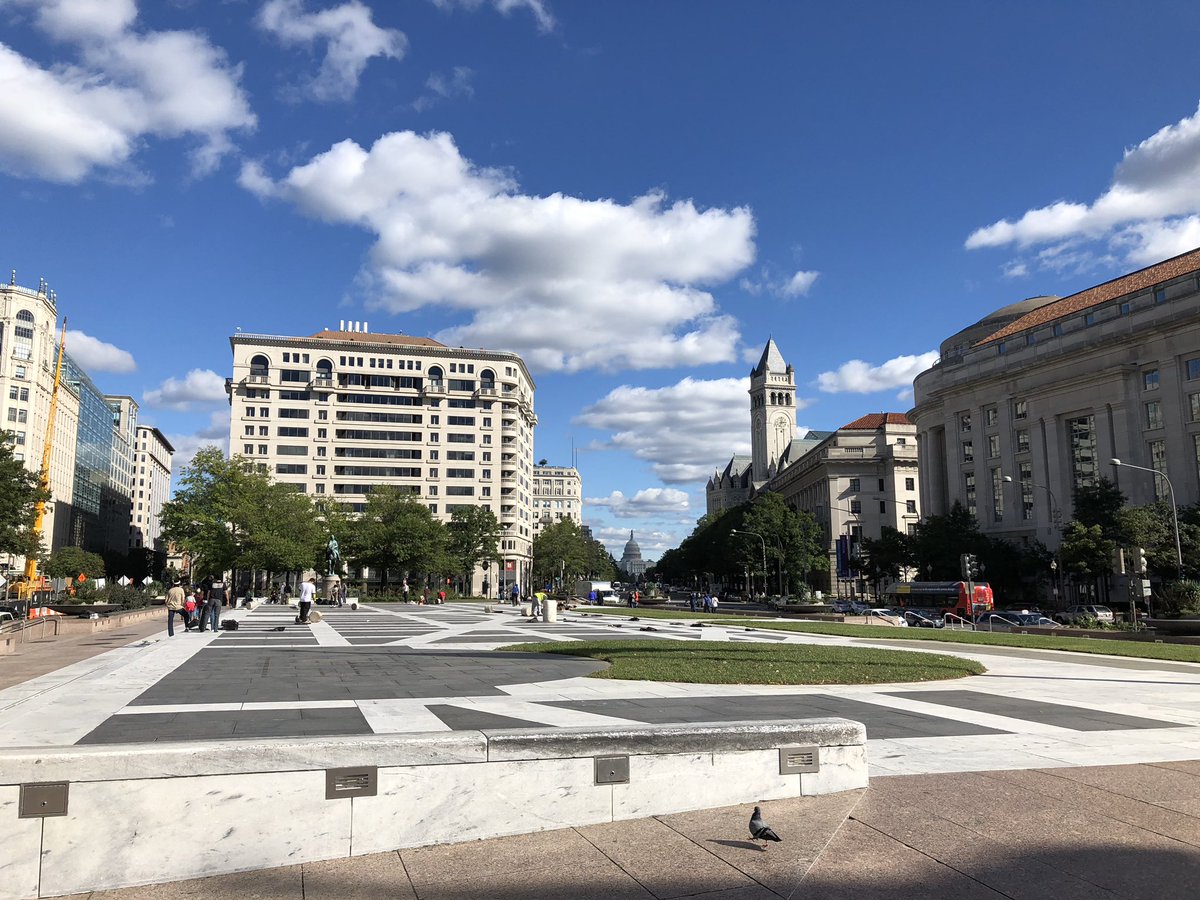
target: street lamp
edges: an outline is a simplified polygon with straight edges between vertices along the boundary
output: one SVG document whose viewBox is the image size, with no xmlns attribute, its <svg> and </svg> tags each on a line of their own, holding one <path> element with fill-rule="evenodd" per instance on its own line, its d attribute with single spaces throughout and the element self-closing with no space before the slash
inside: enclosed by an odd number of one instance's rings
<svg viewBox="0 0 1200 900">
<path fill-rule="evenodd" d="M 765 545 L 765 540 L 762 535 L 755 532 L 735 529 L 731 529 L 731 535 L 736 534 L 740 534 L 751 535 L 757 537 L 762 545 L 763 575 L 764 594 L 766 593 L 767 587 L 767 571 Z"/>
<path fill-rule="evenodd" d="M 1051 524 L 1049 530 L 1052 531 L 1056 528 L 1060 530 L 1059 546 L 1055 552 L 1055 559 L 1050 562 L 1055 581 L 1054 587 L 1056 607 L 1062 593 L 1060 589 L 1060 579 L 1062 572 L 1059 562 L 1061 547 L 1061 512 L 1056 498 L 1049 486 L 1028 480 L 1021 479 L 1018 483 L 1022 485 L 1028 484 L 1034 487 L 1043 489 L 1047 492 L 1050 502 Z M 1011 484 L 1015 480 L 1010 476 L 1006 475 L 1002 477 L 1003 482 Z"/>
<path fill-rule="evenodd" d="M 1177 509 L 1173 487 L 1169 479 L 1164 473 L 1152 468 L 1143 467 L 1123 462 L 1119 459 L 1113 458 L 1110 462 L 1115 467 L 1125 467 L 1150 473 L 1162 478 L 1168 487 L 1172 510 L 1175 542 L 1179 575 L 1183 579 L 1183 562 L 1178 521 Z"/>
</svg>

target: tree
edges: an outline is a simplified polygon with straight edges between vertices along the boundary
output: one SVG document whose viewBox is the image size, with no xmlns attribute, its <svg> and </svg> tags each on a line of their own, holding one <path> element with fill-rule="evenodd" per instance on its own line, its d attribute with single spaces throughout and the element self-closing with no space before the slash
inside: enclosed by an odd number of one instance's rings
<svg viewBox="0 0 1200 900">
<path fill-rule="evenodd" d="M 574 521 L 567 519 L 562 519 L 542 529 L 533 541 L 533 564 L 532 573 L 536 583 L 550 583 L 562 575 L 567 582 L 590 572 L 591 565 L 595 558 L 595 552 Z"/>
<path fill-rule="evenodd" d="M 501 527 L 492 510 L 485 506 L 459 506 L 452 511 L 449 529 L 449 552 L 459 572 L 463 574 L 465 584 L 469 585 L 475 568 L 482 563 L 499 560 L 498 545 L 501 533 Z"/>
<path fill-rule="evenodd" d="M 1119 488 L 1109 479 L 1102 477 L 1093 485 L 1078 486 L 1074 489 L 1072 497 L 1075 520 L 1086 526 L 1099 526 L 1104 537 L 1111 541 L 1120 541 L 1124 537 L 1121 516 L 1127 499 Z"/>
<path fill-rule="evenodd" d="M 50 577 L 74 580 L 81 574 L 93 579 L 105 576 L 106 570 L 104 560 L 100 554 L 88 552 L 77 546 L 64 546 L 53 551 L 47 558 L 43 566 L 43 572 Z"/>
<path fill-rule="evenodd" d="M 379 486 L 372 489 L 362 512 L 357 518 L 348 521 L 348 531 L 342 548 L 344 557 L 356 565 L 381 570 L 381 586 L 387 587 L 390 572 L 398 572 L 406 576 L 417 573 L 439 574 L 450 569 L 452 565 L 447 555 L 448 531 L 442 523 L 434 518 L 428 507 L 411 494 L 403 493 L 391 486 Z"/>
<path fill-rule="evenodd" d="M 820 562 L 824 562 L 825 554 L 822 536 L 818 525 L 810 514 L 790 509 L 779 494 L 765 492 L 756 498 L 745 513 L 738 531 L 754 532 L 762 537 L 767 559 L 772 560 L 780 583 L 786 571 L 789 583 L 785 592 L 790 592 L 791 581 L 801 579 Z M 752 538 L 746 544 L 762 553 L 764 546 L 758 546 L 758 541 Z"/>
<path fill-rule="evenodd" d="M 878 596 L 880 582 L 886 581 L 899 581 L 903 579 L 904 570 L 912 566 L 914 561 L 912 542 L 908 536 L 891 527 L 882 526 L 880 539 L 864 538 L 861 543 L 863 558 L 861 568 L 864 575 L 874 586 Z"/>
<path fill-rule="evenodd" d="M 0 553 L 24 556 L 40 556 L 43 551 L 41 536 L 33 531 L 37 502 L 49 500 L 49 492 L 41 487 L 39 477 L 26 469 L 24 463 L 14 457 L 12 439 L 10 433 L 4 432 L 0 434 Z"/>
<path fill-rule="evenodd" d="M 1059 554 L 1066 571 L 1079 578 L 1098 578 L 1105 575 L 1110 569 L 1114 543 L 1103 536 L 1101 525 L 1086 526 L 1077 521 L 1071 521 L 1064 529 Z"/>
<path fill-rule="evenodd" d="M 237 567 L 241 561 L 242 541 L 247 525 L 245 518 L 247 511 L 253 508 L 254 498 L 264 493 L 270 482 L 268 476 L 255 470 L 249 462 L 238 456 L 226 461 L 221 450 L 215 447 L 200 448 L 180 476 L 174 498 L 163 505 L 161 516 L 163 538 L 192 555 L 192 573 L 216 575 Z"/>
<path fill-rule="evenodd" d="M 913 561 L 918 571 L 920 580 L 947 581 L 956 581 L 961 579 L 960 555 L 964 553 L 981 554 L 985 549 L 985 540 L 979 531 L 975 518 L 961 503 L 955 502 L 948 514 L 943 516 L 929 516 L 917 525 L 912 540 Z"/>
<path fill-rule="evenodd" d="M 310 568 L 321 568 L 327 535 L 307 494 L 296 492 L 292 485 L 273 483 L 264 486 L 255 481 L 256 490 L 239 505 L 238 514 L 244 525 L 239 567 L 265 570 L 270 574 Z"/>
</svg>

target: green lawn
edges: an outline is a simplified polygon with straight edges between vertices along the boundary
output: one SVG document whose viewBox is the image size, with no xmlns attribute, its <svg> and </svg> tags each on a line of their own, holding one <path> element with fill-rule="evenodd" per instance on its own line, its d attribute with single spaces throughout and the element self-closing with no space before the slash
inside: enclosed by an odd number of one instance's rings
<svg viewBox="0 0 1200 900">
<path fill-rule="evenodd" d="M 641 608 L 635 609 L 611 607 L 579 607 L 574 614 L 582 612 L 645 618 L 701 620 L 724 626 L 747 627 L 839 636 L 894 640 L 935 641 L 949 644 L 988 645 L 1064 651 L 1172 661 L 1200 663 L 1200 645 L 1173 644 L 1099 639 L 1079 637 L 960 631 L 949 629 L 908 628 L 811 621 L 775 621 L 753 618 Z"/>
<path fill-rule="evenodd" d="M 718 684 L 867 684 L 940 680 L 982 674 L 986 668 L 975 662 L 951 656 L 865 648 L 708 641 L 650 640 L 603 640 L 599 641 L 519 644 L 500 648 L 506 651 L 549 653 L 586 657 L 610 662 L 610 668 L 594 673 L 591 677 L 633 680 Z"/>
</svg>

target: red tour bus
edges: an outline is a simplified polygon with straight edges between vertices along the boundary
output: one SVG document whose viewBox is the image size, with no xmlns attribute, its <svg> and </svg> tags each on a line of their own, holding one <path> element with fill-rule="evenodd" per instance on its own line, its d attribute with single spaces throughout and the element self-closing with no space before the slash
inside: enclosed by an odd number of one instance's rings
<svg viewBox="0 0 1200 900">
<path fill-rule="evenodd" d="M 968 593 L 968 584 L 962 581 L 941 582 L 908 582 L 891 585 L 887 590 L 888 594 L 894 596 L 897 606 L 936 609 L 943 615 L 950 613 L 972 622 L 977 616 L 994 610 L 994 594 L 987 582 L 974 582 L 974 597 L 969 610 L 967 605 Z"/>
</svg>

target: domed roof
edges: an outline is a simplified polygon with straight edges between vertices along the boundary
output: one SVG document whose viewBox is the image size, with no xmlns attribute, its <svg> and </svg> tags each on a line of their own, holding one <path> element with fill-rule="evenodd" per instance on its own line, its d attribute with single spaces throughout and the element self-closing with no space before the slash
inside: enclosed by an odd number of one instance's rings
<svg viewBox="0 0 1200 900">
<path fill-rule="evenodd" d="M 1061 298 L 1054 295 L 1042 295 L 1025 299 L 1005 306 L 992 312 L 975 323 L 946 339 L 940 346 L 940 354 L 943 359 L 960 353 L 991 334 L 1037 309 L 1055 302 Z"/>
<path fill-rule="evenodd" d="M 640 548 L 634 538 L 634 533 L 631 529 L 629 541 L 625 544 L 623 558 L 628 559 L 640 559 L 641 555 Z"/>
</svg>

